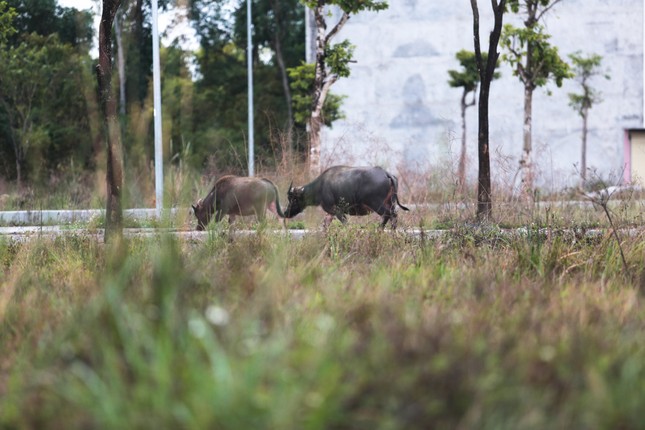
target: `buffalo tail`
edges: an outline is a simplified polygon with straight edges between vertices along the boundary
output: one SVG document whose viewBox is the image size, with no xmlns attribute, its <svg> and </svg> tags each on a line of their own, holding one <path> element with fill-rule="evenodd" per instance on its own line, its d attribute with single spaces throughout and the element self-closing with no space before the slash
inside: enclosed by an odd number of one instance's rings
<svg viewBox="0 0 645 430">
<path fill-rule="evenodd" d="M 393 175 L 387 173 L 387 175 L 390 180 L 392 186 L 394 190 L 393 196 L 394 200 L 400 208 L 406 211 L 410 211 L 408 210 L 410 209 L 401 204 L 398 198 L 398 182 L 397 178 Z"/>
</svg>

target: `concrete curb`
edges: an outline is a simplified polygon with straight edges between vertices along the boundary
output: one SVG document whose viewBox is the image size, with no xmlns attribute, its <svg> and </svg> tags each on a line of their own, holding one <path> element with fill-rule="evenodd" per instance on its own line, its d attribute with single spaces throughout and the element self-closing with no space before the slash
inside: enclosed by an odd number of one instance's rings
<svg viewBox="0 0 645 430">
<path fill-rule="evenodd" d="M 5 225 L 15 225 L 36 226 L 54 224 L 71 224 L 77 222 L 87 222 L 104 216 L 106 210 L 100 209 L 88 209 L 86 210 L 42 210 L 20 211 L 0 211 L 0 224 Z M 123 215 L 126 218 L 140 221 L 157 219 L 156 209 L 125 209 Z M 173 208 L 164 211 L 164 216 L 175 216 L 179 210 L 183 210 L 188 211 L 188 209 L 181 209 Z"/>
<path fill-rule="evenodd" d="M 0 227 L 0 239 L 18 242 L 26 242 L 36 239 L 53 239 L 59 237 L 72 237 L 77 236 L 93 238 L 102 242 L 104 235 L 104 229 L 73 229 L 57 226 L 49 226 L 37 227 L 32 226 L 28 227 Z M 592 238 L 610 234 L 610 229 L 548 229 L 544 228 L 535 230 L 522 227 L 517 229 L 465 230 L 464 235 L 472 234 L 482 239 L 500 237 L 508 238 L 517 237 L 527 237 L 531 235 L 551 236 L 564 235 L 573 239 Z M 127 228 L 123 230 L 125 236 L 131 238 L 151 238 L 172 235 L 184 241 L 197 242 L 204 242 L 217 235 L 227 236 L 231 238 L 247 237 L 258 233 L 254 230 L 206 231 L 182 230 L 167 228 Z M 450 235 L 459 235 L 460 230 L 414 229 L 393 231 L 385 230 L 385 234 L 399 234 L 418 239 L 438 240 Z M 322 230 L 312 230 L 294 229 L 292 230 L 274 230 L 264 232 L 275 236 L 288 236 L 292 239 L 300 240 L 309 235 L 320 234 Z M 645 228 L 618 229 L 619 237 L 632 237 L 645 236 Z"/>
<path fill-rule="evenodd" d="M 77 222 L 87 222 L 104 216 L 105 209 L 87 209 L 85 210 L 38 210 L 16 211 L 0 211 L 0 225 L 34 225 L 71 224 Z M 419 209 L 470 211 L 475 211 L 475 202 L 451 202 L 449 203 L 405 204 L 412 211 Z M 589 201 L 542 201 L 535 204 L 535 208 L 541 210 L 548 207 L 557 208 L 593 208 L 594 204 Z M 140 221 L 153 220 L 157 219 L 156 210 L 144 208 L 124 209 L 124 218 Z M 163 216 L 174 217 L 180 213 L 190 213 L 190 208 L 173 208 L 164 210 Z M 645 200 L 634 200 L 629 203 L 645 207 Z M 621 200 L 613 200 L 609 202 L 610 206 L 622 204 Z M 516 203 L 497 202 L 497 206 L 502 207 Z"/>
</svg>

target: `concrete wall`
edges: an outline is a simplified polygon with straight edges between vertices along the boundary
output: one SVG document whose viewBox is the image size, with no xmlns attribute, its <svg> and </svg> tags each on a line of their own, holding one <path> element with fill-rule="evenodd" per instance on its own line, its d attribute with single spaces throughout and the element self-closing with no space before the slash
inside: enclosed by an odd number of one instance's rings
<svg viewBox="0 0 645 430">
<path fill-rule="evenodd" d="M 377 13 L 365 13 L 352 17 L 338 37 L 350 39 L 356 47 L 352 76 L 335 83 L 332 92 L 346 96 L 343 108 L 346 118 L 325 131 L 323 138 L 323 162 L 328 165 L 343 162 L 355 164 L 383 164 L 402 172 L 408 169 L 450 176 L 458 158 L 460 141 L 460 105 L 461 89 L 449 88 L 448 69 L 460 69 L 454 53 L 462 49 L 473 50 L 472 13 L 469 1 L 421 0 L 391 0 L 389 10 Z M 623 146 L 624 128 L 643 127 L 643 29 L 644 25 L 643 0 L 563 0 L 547 17 L 544 22 L 563 58 L 575 51 L 600 54 L 612 79 L 595 78 L 592 85 L 603 94 L 603 102 L 593 107 L 590 114 L 587 165 L 597 169 L 603 177 L 619 174 L 623 164 Z M 568 92 L 578 91 L 578 85 L 573 79 L 558 89 L 554 84 L 535 90 L 533 109 L 534 160 L 538 167 L 538 184 L 549 189 L 557 189 L 577 181 L 575 165 L 580 163 L 581 119 L 568 105 Z M 516 172 L 522 144 L 523 86 L 507 66 L 502 66 L 502 79 L 492 82 L 490 103 L 490 137 L 493 178 L 495 182 L 508 184 Z M 474 180 L 477 173 L 477 107 L 471 107 L 467 114 L 469 173 Z M 487 49 L 492 20 L 489 1 L 480 2 L 482 50 Z M 504 21 L 520 25 L 517 17 L 507 14 Z"/>
</svg>

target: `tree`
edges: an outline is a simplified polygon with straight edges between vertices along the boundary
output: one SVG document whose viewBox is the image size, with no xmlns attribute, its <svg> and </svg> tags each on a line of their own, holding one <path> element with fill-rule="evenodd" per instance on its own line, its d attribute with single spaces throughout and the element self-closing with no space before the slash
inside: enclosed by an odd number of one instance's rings
<svg viewBox="0 0 645 430">
<path fill-rule="evenodd" d="M 169 151 L 163 150 L 170 156 L 172 161 L 185 162 L 190 162 L 189 156 L 192 145 L 189 138 L 189 134 L 196 119 L 193 113 L 194 86 L 188 66 L 187 53 L 180 48 L 176 42 L 168 47 L 162 47 L 160 52 L 162 68 L 162 98 L 164 102 L 163 117 L 163 130 L 170 142 Z"/>
<path fill-rule="evenodd" d="M 309 121 L 309 172 L 313 175 L 320 173 L 320 134 L 324 123 L 323 110 L 327 96 L 331 87 L 339 78 L 350 76 L 349 64 L 353 59 L 353 47 L 347 39 L 332 46 L 332 40 L 349 20 L 350 16 L 362 11 L 377 11 L 386 9 L 388 5 L 385 0 L 301 0 L 305 5 L 313 10 L 316 26 L 315 70 L 311 110 Z M 328 32 L 325 8 L 329 6 L 338 6 L 343 13 L 338 21 Z"/>
<path fill-rule="evenodd" d="M 13 153 L 17 183 L 19 188 L 30 170 L 36 168 L 41 169 L 56 165 L 71 149 L 68 127 L 79 127 L 75 130 L 80 132 L 82 127 L 78 120 L 86 117 L 86 107 L 82 92 L 78 92 L 78 86 L 84 86 L 82 66 L 82 61 L 71 45 L 61 43 L 56 34 L 41 36 L 35 33 L 24 35 L 19 45 L 0 50 L 0 105 L 6 116 L 7 134 Z M 32 169 L 27 169 L 28 155 L 32 152 Z M 76 139 L 78 144 L 84 140 L 82 136 Z"/>
<path fill-rule="evenodd" d="M 517 28 L 509 24 L 505 25 L 501 40 L 501 44 L 507 52 L 502 58 L 513 68 L 513 72 L 524 85 L 524 111 L 523 148 L 519 170 L 522 174 L 523 192 L 530 193 L 533 187 L 532 146 L 532 102 L 534 90 L 552 81 L 560 88 L 564 79 L 572 77 L 569 66 L 559 55 L 557 48 L 549 43 L 550 35 L 546 34 L 543 26 L 539 23 L 543 16 L 562 0 L 509 0 L 508 5 L 513 13 L 523 13 L 524 19 L 524 28 Z"/>
<path fill-rule="evenodd" d="M 582 187 L 586 181 L 587 166 L 586 159 L 589 110 L 597 103 L 601 103 L 602 99 L 600 92 L 591 87 L 590 82 L 591 78 L 603 73 L 600 69 L 602 61 L 602 56 L 595 54 L 590 54 L 584 57 L 580 52 L 569 55 L 573 65 L 573 72 L 581 88 L 582 93 L 569 93 L 570 105 L 581 117 L 583 122 L 582 131 L 581 160 L 581 172 Z M 604 74 L 605 79 L 609 79 L 608 75 Z"/>
<path fill-rule="evenodd" d="M 246 10 L 246 3 L 240 2 L 231 19 L 224 3 L 207 0 L 195 0 L 190 3 L 190 17 L 200 42 L 200 49 L 196 55 L 196 73 L 194 97 L 194 116 L 200 118 L 190 130 L 194 159 L 217 169 L 232 172 L 245 170 L 247 117 Z M 289 134 L 292 103 L 286 101 L 293 96 L 289 80 L 289 94 L 285 90 L 285 77 L 283 73 L 300 64 L 304 56 L 304 7 L 296 0 L 253 0 L 253 71 L 255 94 L 255 155 L 259 166 L 275 162 L 275 135 L 286 136 L 285 142 L 291 141 Z M 296 138 L 304 129 L 297 126 L 293 134 Z M 286 128 L 287 134 L 280 134 Z"/>
<path fill-rule="evenodd" d="M 481 51 L 479 23 L 479 13 L 477 0 L 471 0 L 471 6 L 473 14 L 473 26 L 475 55 L 481 83 L 480 87 L 478 120 L 478 159 L 479 163 L 478 180 L 478 193 L 477 217 L 480 221 L 489 220 L 492 216 L 492 209 L 490 169 L 489 130 L 489 103 L 490 85 L 494 77 L 499 55 L 497 48 L 501 35 L 504 14 L 506 9 L 506 0 L 490 0 L 494 15 L 494 25 L 490 35 L 488 53 L 484 63 L 484 56 Z"/>
<path fill-rule="evenodd" d="M 106 133 L 107 151 L 107 196 L 105 220 L 105 241 L 108 242 L 112 237 L 121 238 L 123 231 L 122 199 L 123 177 L 123 160 L 116 101 L 112 92 L 111 80 L 112 74 L 112 43 L 111 36 L 113 21 L 122 0 L 103 0 L 103 8 L 99 32 L 99 61 L 96 68 L 100 102 L 104 118 L 104 125 Z"/>
<path fill-rule="evenodd" d="M 480 75 L 478 70 L 476 57 L 474 52 L 465 50 L 461 50 L 456 55 L 457 61 L 458 59 L 463 70 L 448 70 L 450 78 L 448 83 L 451 87 L 458 88 L 463 88 L 460 106 L 461 110 L 462 127 L 461 148 L 458 166 L 458 179 L 459 187 L 463 193 L 466 180 L 466 114 L 467 108 L 476 104 L 476 98 L 475 94 L 480 81 Z M 482 53 L 482 62 L 487 64 L 487 53 Z M 473 95 L 472 100 L 467 102 L 467 97 L 471 92 Z M 493 79 L 499 78 L 499 73 L 494 73 Z"/>
<path fill-rule="evenodd" d="M 286 110 L 285 125 L 289 134 L 294 122 L 291 89 L 289 79 L 288 69 L 297 65 L 304 55 L 304 6 L 297 0 L 254 0 L 252 5 L 254 60 L 256 65 L 261 49 L 266 55 L 268 47 L 271 52 L 271 59 L 262 61 L 266 63 L 270 62 L 272 67 L 276 67 L 284 98 L 284 106 Z M 238 46 L 247 46 L 246 18 L 247 8 L 243 1 L 236 13 L 234 32 L 235 41 Z"/>
<path fill-rule="evenodd" d="M 125 87 L 121 92 L 125 93 L 126 101 L 126 110 L 137 110 L 141 109 L 148 95 L 149 85 L 152 75 L 152 11 L 151 0 L 133 0 L 124 3 L 115 18 L 115 31 L 117 31 L 116 25 L 118 24 L 117 38 L 123 38 L 118 45 L 119 54 L 124 56 L 125 82 L 119 84 Z M 158 0 L 160 10 L 165 10 L 168 6 L 170 0 Z"/>
<path fill-rule="evenodd" d="M 12 15 L 10 20 L 13 30 L 8 34 L 0 29 L 1 56 L 0 65 L 0 83 L 3 87 L 0 93 L 0 165 L 6 178 L 16 178 L 20 186 L 27 177 L 34 183 L 49 177 L 46 173 L 53 171 L 60 172 L 62 166 L 83 166 L 88 162 L 91 151 L 90 113 L 85 95 L 94 92 L 88 84 L 90 77 L 88 73 L 90 59 L 88 55 L 93 33 L 91 12 L 56 6 L 56 0 L 5 0 L 0 13 L 0 27 L 4 27 L 9 20 L 8 10 Z"/>
<path fill-rule="evenodd" d="M 16 17 L 16 13 L 15 9 L 9 6 L 6 1 L 0 1 L 0 45 L 4 45 L 7 41 L 10 36 L 16 32 L 16 30 L 13 25 L 13 21 Z"/>
<path fill-rule="evenodd" d="M 36 33 L 42 36 L 48 36 L 52 34 L 57 34 L 61 43 L 68 44 L 85 52 L 89 51 L 93 35 L 92 21 L 93 17 L 91 11 L 80 11 L 74 8 L 59 7 L 56 0 L 5 0 L 9 6 L 15 8 L 17 15 L 14 24 L 17 33 L 9 40 L 12 46 L 18 45 L 23 34 Z"/>
<path fill-rule="evenodd" d="M 304 128 L 309 120 L 311 115 L 312 97 L 314 87 L 315 65 L 302 62 L 300 66 L 288 69 L 289 76 L 291 80 L 292 100 L 295 124 Z M 322 117 L 325 125 L 331 127 L 334 121 L 344 118 L 341 108 L 342 101 L 346 97 L 329 93 L 325 100 L 323 110 L 324 114 Z"/>
</svg>

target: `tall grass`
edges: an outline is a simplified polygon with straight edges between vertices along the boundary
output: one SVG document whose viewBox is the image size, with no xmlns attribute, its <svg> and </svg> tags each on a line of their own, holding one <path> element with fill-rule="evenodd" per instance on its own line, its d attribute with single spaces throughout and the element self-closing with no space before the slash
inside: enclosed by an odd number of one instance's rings
<svg viewBox="0 0 645 430">
<path fill-rule="evenodd" d="M 329 231 L 297 240 L 261 229 L 257 235 L 232 239 L 225 233 L 213 229 L 205 242 L 177 241 L 167 237 L 129 240 L 120 254 L 81 235 L 24 244 L 0 242 L 0 350 L 0 428 L 273 428 L 286 429 L 373 428 L 378 429 L 429 428 L 640 428 L 645 394 L 645 358 L 643 289 L 643 237 L 627 239 L 622 243 L 629 266 L 639 276 L 625 276 L 615 244 L 607 236 L 590 240 L 533 234 L 514 237 L 463 229 L 438 242 L 354 225 L 331 226 Z"/>
</svg>

